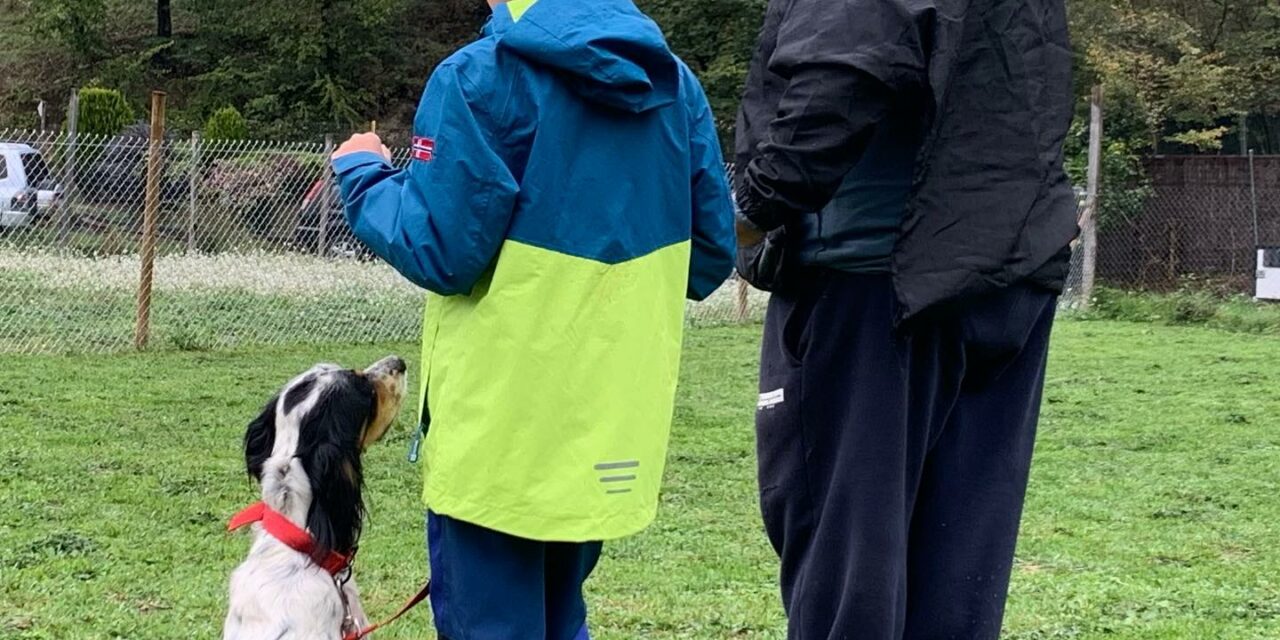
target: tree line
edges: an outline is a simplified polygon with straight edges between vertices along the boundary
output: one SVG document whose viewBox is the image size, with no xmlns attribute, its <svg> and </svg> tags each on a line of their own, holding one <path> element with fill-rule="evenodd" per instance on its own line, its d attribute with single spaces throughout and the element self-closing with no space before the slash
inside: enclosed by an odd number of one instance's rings
<svg viewBox="0 0 1280 640">
<path fill-rule="evenodd" d="M 476 37 L 489 11 L 482 0 L 40 0 L 0 0 L 0 127 L 35 127 L 35 103 L 48 101 L 51 123 L 58 123 L 69 94 L 79 87 L 118 89 L 137 114 L 145 113 L 147 93 L 156 87 L 168 91 L 170 127 L 179 130 L 199 130 L 214 114 L 232 109 L 243 118 L 246 136 L 300 140 L 359 129 L 376 119 L 380 130 L 405 132 L 428 74 L 441 59 Z M 1120 158 L 1171 152 L 1237 152 L 1247 147 L 1280 154 L 1280 3 L 1276 0 L 1068 0 L 1076 52 L 1076 92 L 1081 110 L 1091 85 L 1102 84 L 1107 94 L 1108 152 Z M 672 46 L 702 79 L 727 140 L 766 0 L 636 0 L 662 26 Z M 1082 128 L 1078 126 L 1071 142 L 1073 152 L 1081 150 Z"/>
</svg>

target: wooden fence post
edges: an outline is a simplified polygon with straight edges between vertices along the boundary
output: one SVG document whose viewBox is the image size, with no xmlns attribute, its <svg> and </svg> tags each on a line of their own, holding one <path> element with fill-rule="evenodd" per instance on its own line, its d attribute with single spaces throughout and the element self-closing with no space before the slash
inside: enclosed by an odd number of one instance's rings
<svg viewBox="0 0 1280 640">
<path fill-rule="evenodd" d="M 158 211 L 160 203 L 160 182 L 163 169 L 162 157 L 165 122 L 166 93 L 153 90 L 151 102 L 151 117 L 141 244 L 140 251 L 141 269 L 137 299 L 137 314 L 134 343 L 137 350 L 145 349 L 149 340 L 150 326 L 150 315 L 156 247 L 156 231 Z"/>
<path fill-rule="evenodd" d="M 1091 116 L 1088 155 L 1086 204 L 1081 224 L 1082 278 L 1081 289 L 1080 308 L 1086 310 L 1090 307 L 1094 292 L 1096 275 L 1098 194 L 1101 166 L 1101 146 L 1103 123 L 1102 103 L 1103 91 L 1101 86 L 1097 84 L 1093 89 L 1090 101 L 1090 112 Z"/>
<path fill-rule="evenodd" d="M 1240 115 L 1240 155 L 1245 155 L 1250 153 L 1249 143 L 1248 118 L 1248 111 Z"/>
<path fill-rule="evenodd" d="M 746 280 L 735 274 L 737 299 L 736 302 L 736 321 L 743 324 L 748 319 L 749 313 L 749 285 Z"/>
</svg>

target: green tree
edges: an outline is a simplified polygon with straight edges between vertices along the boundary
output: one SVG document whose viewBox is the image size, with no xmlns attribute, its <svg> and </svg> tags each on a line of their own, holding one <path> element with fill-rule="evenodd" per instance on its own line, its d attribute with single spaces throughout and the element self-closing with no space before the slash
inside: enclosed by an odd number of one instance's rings
<svg viewBox="0 0 1280 640">
<path fill-rule="evenodd" d="M 203 135 L 206 139 L 229 140 L 240 140 L 248 137 L 247 123 L 239 111 L 234 107 L 229 106 L 216 110 L 206 122 L 203 129 Z"/>
<path fill-rule="evenodd" d="M 717 119 L 717 124 L 726 155 L 732 153 L 732 138 L 737 109 L 767 2 L 763 0 L 702 0 L 695 2 L 684 0 L 639 0 L 639 4 L 663 29 L 674 52 L 681 57 L 700 78 Z"/>
<path fill-rule="evenodd" d="M 179 42 L 175 64 L 196 69 L 177 84 L 192 106 L 235 105 L 245 114 L 255 135 L 294 137 L 349 130 L 373 118 L 391 127 L 408 123 L 431 66 L 465 42 L 474 39 L 485 16 L 484 3 L 444 0 L 423 3 L 412 0 L 260 0 L 193 0 L 186 8 L 204 27 L 198 47 Z"/>
<path fill-rule="evenodd" d="M 79 132 L 83 133 L 106 136 L 113 136 L 119 133 L 134 120 L 134 111 L 119 91 L 102 88 L 84 88 L 79 91 Z"/>
<path fill-rule="evenodd" d="M 1273 0 L 1072 0 L 1071 7 L 1080 77 L 1105 85 L 1108 95 L 1108 118 L 1115 112 L 1114 103 L 1134 108 L 1142 115 L 1143 140 L 1132 134 L 1126 141 L 1154 152 L 1170 142 L 1202 150 L 1220 148 L 1223 138 L 1243 113 L 1269 114 L 1280 106 L 1280 8 Z"/>
<path fill-rule="evenodd" d="M 104 27 L 107 10 L 106 0 L 50 0 L 31 4 L 28 10 L 32 12 L 32 25 L 38 33 L 50 38 L 52 44 L 66 48 L 83 62 L 91 63 L 101 58 L 106 52 L 106 41 Z"/>
<path fill-rule="evenodd" d="M 59 106 L 76 86 L 110 86 L 119 89 L 135 108 L 142 106 L 150 89 L 168 90 L 171 123 L 175 128 L 200 129 L 207 114 L 230 104 L 243 113 L 253 136 L 296 137 L 348 131 L 376 118 L 384 131 L 408 126 L 427 76 L 440 60 L 476 37 L 488 11 L 481 0 L 207 0 L 139 2 L 135 0 L 0 0 L 0 122 L 29 122 L 37 99 Z M 1072 19 L 1080 105 L 1094 81 L 1106 84 L 1109 139 L 1122 140 L 1133 153 L 1193 148 L 1210 149 L 1234 141 L 1243 112 L 1253 114 L 1251 132 L 1259 149 L 1280 150 L 1280 3 L 1275 0 L 1067 0 Z M 672 47 L 703 80 L 726 146 L 730 146 L 737 105 L 767 0 L 636 0 L 664 29 Z"/>
</svg>

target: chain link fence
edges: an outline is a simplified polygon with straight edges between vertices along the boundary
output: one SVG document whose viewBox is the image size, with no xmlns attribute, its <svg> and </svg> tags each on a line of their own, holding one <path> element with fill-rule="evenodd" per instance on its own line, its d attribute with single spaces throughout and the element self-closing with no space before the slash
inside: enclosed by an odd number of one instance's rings
<svg viewBox="0 0 1280 640">
<path fill-rule="evenodd" d="M 1141 185 L 1114 185 L 1102 202 L 1099 219 L 1097 277 L 1100 285 L 1117 289 L 1153 291 L 1202 290 L 1224 295 L 1253 296 L 1258 279 L 1258 252 L 1280 247 L 1280 156 L 1162 156 L 1146 160 L 1146 179 Z"/>
<path fill-rule="evenodd" d="M 423 293 L 367 252 L 348 229 L 326 162 L 333 144 L 201 140 L 198 136 L 168 138 L 158 145 L 155 198 L 153 283 L 149 291 L 141 289 L 149 146 L 146 127 L 139 126 L 113 137 L 0 130 L 0 352 L 107 352 L 132 349 L 139 329 L 139 307 L 147 307 L 149 344 L 157 348 L 211 349 L 254 344 L 355 343 L 418 338 Z M 1227 294 L 1253 295 L 1259 247 L 1280 256 L 1280 157 L 1157 157 L 1148 162 L 1149 182 L 1134 186 L 1108 186 L 1099 204 L 1096 282 L 1099 287 L 1166 291 L 1196 286 Z M 688 322 L 700 325 L 758 321 L 768 298 L 734 279 L 706 301 L 689 305 Z M 1082 251 L 1075 251 L 1063 307 L 1078 308 L 1084 300 Z M 407 163 L 409 149 L 395 148 L 394 162 Z"/>
<path fill-rule="evenodd" d="M 331 144 L 169 138 L 158 145 L 153 282 L 149 293 L 141 289 L 149 148 L 145 126 L 111 137 L 0 131 L 0 352 L 78 353 L 126 350 L 134 346 L 140 307 L 147 306 L 149 344 L 156 348 L 211 349 L 253 344 L 354 343 L 417 339 L 424 294 L 366 251 L 348 229 L 327 164 Z M 738 286 L 731 281 L 707 301 L 689 306 L 689 323 L 718 324 L 758 319 L 764 304 L 758 292 L 740 300 Z M 395 162 L 407 162 L 408 148 L 393 149 Z"/>
</svg>

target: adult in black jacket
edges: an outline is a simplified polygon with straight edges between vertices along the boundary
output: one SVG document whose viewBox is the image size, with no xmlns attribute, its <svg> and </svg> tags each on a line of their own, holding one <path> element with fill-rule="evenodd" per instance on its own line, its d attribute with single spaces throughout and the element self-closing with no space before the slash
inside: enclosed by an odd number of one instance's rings
<svg viewBox="0 0 1280 640">
<path fill-rule="evenodd" d="M 1074 197 L 1062 167 L 1062 144 L 1072 116 L 1071 62 L 1063 0 L 771 0 L 739 114 L 737 139 L 740 271 L 756 285 L 774 291 L 766 320 L 757 421 L 762 511 L 769 537 L 781 557 L 782 591 L 792 639 L 998 638 L 1032 451 L 1051 325 L 1076 229 Z"/>
</svg>

